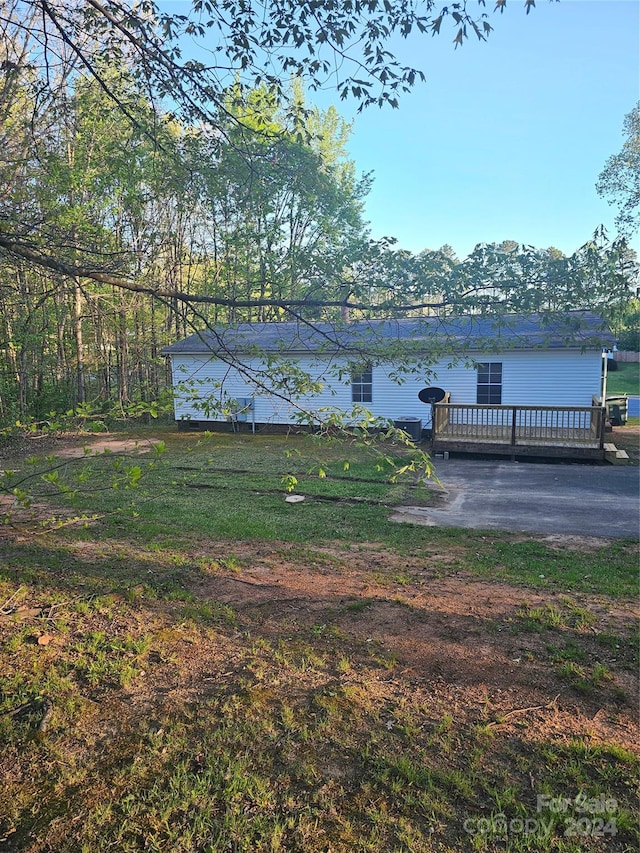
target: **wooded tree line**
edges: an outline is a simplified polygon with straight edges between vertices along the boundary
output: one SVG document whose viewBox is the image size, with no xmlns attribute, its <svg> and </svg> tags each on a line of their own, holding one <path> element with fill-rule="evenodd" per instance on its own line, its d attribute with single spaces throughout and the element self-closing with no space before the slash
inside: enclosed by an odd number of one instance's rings
<svg viewBox="0 0 640 853">
<path fill-rule="evenodd" d="M 0 352 L 0 422 L 5 425 L 27 417 L 45 419 L 53 411 L 117 404 L 125 411 L 159 400 L 168 383 L 161 348 L 198 328 L 242 321 L 334 319 L 440 312 L 565 311 L 578 308 L 602 308 L 615 318 L 627 301 L 635 264 L 622 241 L 610 242 L 601 230 L 572 256 L 511 243 L 479 247 L 460 261 L 447 246 L 415 255 L 396 249 L 393 240 L 371 241 L 362 210 L 371 177 L 358 175 L 347 151 L 349 128 L 334 108 L 322 112 L 307 102 L 301 82 L 292 81 L 287 91 L 273 78 L 245 86 L 238 76 L 219 88 L 199 82 L 198 68 L 181 66 L 186 77 L 169 88 L 174 52 L 159 52 L 151 36 L 147 55 L 137 47 L 152 19 L 138 18 L 134 41 L 116 42 L 110 16 L 119 4 L 85 4 L 94 15 L 80 40 L 77 26 L 56 15 L 61 6 L 71 15 L 82 12 L 82 4 L 16 3 L 2 3 L 0 111 Z M 170 65 L 164 82 L 139 66 L 149 59 Z M 49 54 L 51 31 L 37 22 L 46 13 L 58 36 L 54 62 Z M 413 80 L 410 69 L 396 70 L 406 86 Z M 194 101 L 194 85 L 204 101 Z"/>
<path fill-rule="evenodd" d="M 50 268 L 32 263 L 29 257 L 6 256 L 1 269 L 2 416 L 36 414 L 98 398 L 126 402 L 156 399 L 166 383 L 160 347 L 205 324 L 277 319 L 288 300 L 312 300 L 324 287 L 336 286 L 336 274 L 356 259 L 366 239 L 360 206 L 368 181 L 357 178 L 344 149 L 348 130 L 335 111 L 306 110 L 300 94 L 299 115 L 292 121 L 265 87 L 254 91 L 244 101 L 229 91 L 227 128 L 216 135 L 154 114 L 149 105 L 137 105 L 138 122 L 134 125 L 114 107 L 96 82 L 73 77 L 61 83 L 55 98 L 39 108 L 36 80 L 20 79 L 5 99 L 2 208 L 4 222 L 19 227 L 23 246 L 55 248 Z M 101 271 L 97 278 L 64 273 L 87 265 Z M 209 298 L 211 302 L 190 306 L 191 296 Z"/>
</svg>

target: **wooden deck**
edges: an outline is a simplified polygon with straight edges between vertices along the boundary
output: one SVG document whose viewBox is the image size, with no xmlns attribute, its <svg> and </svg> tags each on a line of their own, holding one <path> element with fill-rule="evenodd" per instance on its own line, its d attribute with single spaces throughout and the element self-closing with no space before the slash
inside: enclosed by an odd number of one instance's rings
<svg viewBox="0 0 640 853">
<path fill-rule="evenodd" d="M 499 454 L 514 456 L 550 456 L 601 460 L 605 458 L 604 440 L 605 410 L 598 406 L 572 407 L 553 407 L 482 405 L 439 403 L 434 406 L 433 450 Z"/>
</svg>

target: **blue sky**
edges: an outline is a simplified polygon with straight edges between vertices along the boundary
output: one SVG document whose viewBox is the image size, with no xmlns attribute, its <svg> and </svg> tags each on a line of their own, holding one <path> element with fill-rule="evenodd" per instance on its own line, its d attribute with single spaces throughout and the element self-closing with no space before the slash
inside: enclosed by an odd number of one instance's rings
<svg viewBox="0 0 640 853">
<path fill-rule="evenodd" d="M 511 239 L 541 247 L 555 246 L 568 255 L 589 239 L 597 226 L 603 223 L 614 237 L 615 209 L 597 195 L 594 184 L 608 157 L 620 150 L 623 142 L 623 120 L 640 98 L 640 3 L 636 0 L 543 0 L 526 16 L 523 0 L 509 0 L 505 13 L 492 14 L 493 0 L 486 1 L 494 31 L 485 44 L 471 39 L 454 51 L 452 31 L 394 42 L 391 47 L 403 63 L 423 69 L 428 80 L 403 97 L 398 110 L 371 108 L 357 115 L 357 104 L 340 100 L 335 92 L 310 93 L 309 100 L 323 109 L 333 103 L 345 119 L 353 121 L 353 133 L 348 149 L 359 173 L 373 173 L 374 183 L 364 209 L 373 237 L 395 236 L 399 246 L 415 252 L 449 243 L 462 258 L 478 243 Z M 162 7 L 187 12 L 185 0 L 161 3 Z M 640 237 L 631 243 L 640 252 Z"/>
<path fill-rule="evenodd" d="M 428 80 L 402 99 L 398 110 L 369 110 L 355 117 L 349 151 L 360 172 L 373 172 L 375 180 L 365 210 L 374 237 L 395 236 L 399 246 L 416 252 L 449 243 L 462 258 L 478 243 L 511 239 L 541 247 L 555 246 L 568 254 L 587 241 L 601 222 L 614 234 L 615 209 L 597 195 L 594 184 L 608 157 L 620 150 L 623 140 L 622 120 L 640 98 L 640 4 L 634 0 L 562 0 L 561 4 L 541 0 L 527 17 L 519 0 L 511 0 L 505 13 L 490 17 L 494 30 L 487 43 L 469 42 L 454 51 L 449 33 L 410 42 L 402 57 L 424 69 Z M 350 117 L 344 102 L 334 101 L 346 118 Z M 632 243 L 640 251 L 637 236 Z"/>
</svg>

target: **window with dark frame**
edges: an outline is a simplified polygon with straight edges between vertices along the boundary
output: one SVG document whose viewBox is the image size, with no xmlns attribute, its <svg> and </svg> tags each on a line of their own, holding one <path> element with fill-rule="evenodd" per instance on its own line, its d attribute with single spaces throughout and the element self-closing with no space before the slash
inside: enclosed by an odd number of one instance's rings
<svg viewBox="0 0 640 853">
<path fill-rule="evenodd" d="M 502 363 L 497 362 L 495 363 L 479 363 L 477 369 L 477 404 L 482 405 L 502 405 Z"/>
<path fill-rule="evenodd" d="M 372 369 L 369 365 L 369 367 L 352 370 L 351 377 L 352 403 L 372 403 Z"/>
</svg>

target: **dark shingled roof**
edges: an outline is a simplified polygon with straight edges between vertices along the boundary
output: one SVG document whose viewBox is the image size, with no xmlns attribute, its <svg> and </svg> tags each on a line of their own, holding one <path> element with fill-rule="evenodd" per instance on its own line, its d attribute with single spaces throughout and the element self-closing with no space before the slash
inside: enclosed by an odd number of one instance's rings
<svg viewBox="0 0 640 853">
<path fill-rule="evenodd" d="M 596 349 L 613 345 L 613 336 L 601 317 L 589 312 L 575 311 L 560 315 L 534 314 L 526 316 L 505 315 L 500 318 L 476 315 L 453 318 L 430 317 L 356 321 L 336 324 L 314 321 L 251 323 L 215 327 L 192 335 L 164 349 L 162 353 L 173 356 L 184 354 L 249 353 L 253 351 L 288 354 L 331 353 L 341 349 L 364 351 L 388 348 L 396 342 L 417 351 L 430 349 L 434 343 L 446 341 L 448 349 L 482 350 L 490 346 L 495 349 L 582 348 Z"/>
</svg>

